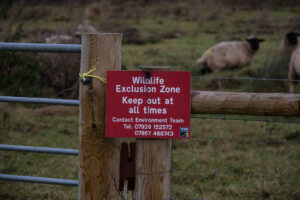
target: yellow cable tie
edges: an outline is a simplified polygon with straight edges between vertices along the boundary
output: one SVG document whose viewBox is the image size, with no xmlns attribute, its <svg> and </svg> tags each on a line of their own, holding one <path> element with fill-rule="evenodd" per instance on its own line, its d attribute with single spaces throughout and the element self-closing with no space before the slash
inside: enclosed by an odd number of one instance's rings
<svg viewBox="0 0 300 200">
<path fill-rule="evenodd" d="M 79 74 L 79 76 L 83 78 L 83 81 L 87 80 L 86 79 L 86 77 L 91 77 L 96 78 L 101 81 L 101 82 L 106 83 L 106 82 L 105 78 L 103 78 L 99 76 L 95 75 L 93 75 L 89 74 L 93 72 L 97 69 L 95 68 L 96 67 L 92 68 L 86 73 Z"/>
</svg>

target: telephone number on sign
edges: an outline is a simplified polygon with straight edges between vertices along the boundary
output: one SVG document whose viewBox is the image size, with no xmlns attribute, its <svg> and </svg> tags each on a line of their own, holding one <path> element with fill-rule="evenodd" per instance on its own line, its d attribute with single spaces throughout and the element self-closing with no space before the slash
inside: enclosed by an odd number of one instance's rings
<svg viewBox="0 0 300 200">
<path fill-rule="evenodd" d="M 173 131 L 154 131 L 153 133 L 150 131 L 141 130 L 137 130 L 134 132 L 136 136 L 152 136 L 150 135 L 157 136 L 172 136 L 174 135 Z"/>
<path fill-rule="evenodd" d="M 154 129 L 159 130 L 172 130 L 172 125 L 154 125 Z"/>
<path fill-rule="evenodd" d="M 137 130 L 134 132 L 136 136 L 150 136 L 151 135 L 151 131 Z"/>
<path fill-rule="evenodd" d="M 153 134 L 155 136 L 173 136 L 173 134 L 174 136 L 173 131 L 154 131 Z"/>
<path fill-rule="evenodd" d="M 151 129 L 151 125 L 149 124 L 135 124 L 134 127 L 136 129 Z"/>
<path fill-rule="evenodd" d="M 135 124 L 134 127 L 136 130 L 148 130 L 152 128 L 152 125 L 150 124 Z M 172 125 L 162 125 L 158 124 L 160 125 L 153 125 L 154 130 L 172 130 Z"/>
</svg>

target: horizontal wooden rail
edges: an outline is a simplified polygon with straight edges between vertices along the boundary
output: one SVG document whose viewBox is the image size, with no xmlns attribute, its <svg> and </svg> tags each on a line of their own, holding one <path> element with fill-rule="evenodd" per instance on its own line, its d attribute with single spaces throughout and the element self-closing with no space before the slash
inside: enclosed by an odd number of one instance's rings
<svg viewBox="0 0 300 200">
<path fill-rule="evenodd" d="M 299 105 L 300 98 L 300 94 L 274 93 L 247 93 L 225 92 L 194 91 L 191 91 L 191 107 L 192 114 L 228 114 L 249 115 L 272 116 L 300 116 Z"/>
</svg>

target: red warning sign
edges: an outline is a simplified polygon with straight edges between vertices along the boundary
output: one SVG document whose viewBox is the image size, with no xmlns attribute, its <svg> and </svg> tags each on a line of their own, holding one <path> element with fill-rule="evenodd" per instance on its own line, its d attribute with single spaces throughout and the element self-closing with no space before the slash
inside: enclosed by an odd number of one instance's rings
<svg viewBox="0 0 300 200">
<path fill-rule="evenodd" d="M 107 71 L 106 94 L 106 137 L 123 137 L 146 138 L 165 138 L 190 139 L 190 113 L 191 109 L 190 100 L 190 72 L 184 71 L 149 71 L 147 75 L 144 71 Z"/>
</svg>

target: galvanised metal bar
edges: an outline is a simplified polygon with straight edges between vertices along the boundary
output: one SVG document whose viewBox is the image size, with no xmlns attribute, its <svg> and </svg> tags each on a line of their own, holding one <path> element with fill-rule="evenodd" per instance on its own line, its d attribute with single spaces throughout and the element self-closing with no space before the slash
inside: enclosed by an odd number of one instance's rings
<svg viewBox="0 0 300 200">
<path fill-rule="evenodd" d="M 0 42 L 0 51 L 16 51 L 35 52 L 48 52 L 67 53 L 80 53 L 81 51 L 81 45 L 79 44 L 53 44 L 33 43 L 14 43 Z"/>
<path fill-rule="evenodd" d="M 72 149 L 56 148 L 40 147 L 26 146 L 16 145 L 12 145 L 0 144 L 0 150 L 11 151 L 31 152 L 38 153 L 44 153 L 55 154 L 72 155 L 78 155 L 78 150 L 76 149 Z"/>
<path fill-rule="evenodd" d="M 4 96 L 0 96 L 0 102 L 20 103 L 25 103 L 42 104 L 60 105 L 71 106 L 79 106 L 79 100 L 70 100 L 60 99 L 42 98 L 36 98 L 22 97 Z"/>
<path fill-rule="evenodd" d="M 29 182 L 34 183 L 39 183 L 50 184 L 59 185 L 74 186 L 78 186 L 78 181 L 76 180 L 59 179 L 49 178 L 40 177 L 24 176 L 14 175 L 0 174 L 0 180 L 13 181 Z"/>
</svg>

